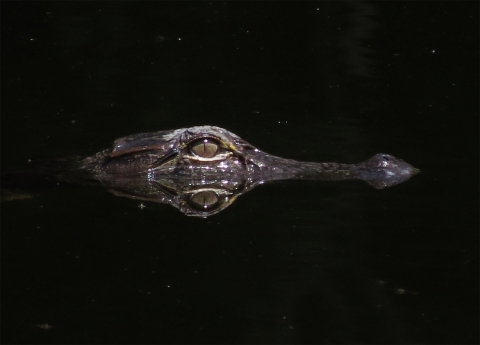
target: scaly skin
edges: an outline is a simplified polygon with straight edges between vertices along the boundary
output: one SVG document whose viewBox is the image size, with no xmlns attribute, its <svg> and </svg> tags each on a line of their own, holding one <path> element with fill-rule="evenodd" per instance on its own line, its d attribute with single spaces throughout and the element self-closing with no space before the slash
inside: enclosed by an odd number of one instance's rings
<svg viewBox="0 0 480 345">
<path fill-rule="evenodd" d="M 378 154 L 363 162 L 355 164 L 301 162 L 271 155 L 261 151 L 227 130 L 211 126 L 202 126 L 176 130 L 137 134 L 115 140 L 113 147 L 86 158 L 77 157 L 68 159 L 59 159 L 43 164 L 37 164 L 25 170 L 2 173 L 1 201 L 16 200 L 32 196 L 18 189 L 18 185 L 38 187 L 46 182 L 55 185 L 59 182 L 87 185 L 103 185 L 116 195 L 141 200 L 170 204 L 188 215 L 206 217 L 225 209 L 238 197 L 256 186 L 270 181 L 290 179 L 329 180 L 345 180 L 352 179 L 363 180 L 378 189 L 389 187 L 407 180 L 418 171 L 407 163 L 390 155 Z"/>
<path fill-rule="evenodd" d="M 358 164 L 301 162 L 277 157 L 261 151 L 234 134 L 222 128 L 210 126 L 199 126 L 184 129 L 138 134 L 121 138 L 115 141 L 112 149 L 107 149 L 83 160 L 81 168 L 95 174 L 98 179 L 107 180 L 120 176 L 124 177 L 146 175 L 152 180 L 157 176 L 181 177 L 193 179 L 221 179 L 225 176 L 240 176 L 253 181 L 265 181 L 287 179 L 311 179 L 334 180 L 358 179 L 370 182 L 382 180 L 382 184 L 375 187 L 382 188 L 398 184 L 411 176 L 417 171 L 412 166 L 390 155 L 384 154 L 377 154 L 368 160 Z M 204 158 L 193 150 L 192 146 L 201 145 L 206 139 L 211 147 L 216 146 L 216 151 Z"/>
</svg>

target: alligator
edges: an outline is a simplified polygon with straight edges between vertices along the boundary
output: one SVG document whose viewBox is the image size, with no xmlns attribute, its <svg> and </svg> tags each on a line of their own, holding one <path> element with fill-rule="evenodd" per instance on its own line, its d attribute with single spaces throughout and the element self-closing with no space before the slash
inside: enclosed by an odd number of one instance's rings
<svg viewBox="0 0 480 345">
<path fill-rule="evenodd" d="M 375 188 L 381 189 L 393 186 L 405 181 L 419 171 L 407 163 L 390 155 L 380 153 L 358 164 L 349 164 L 330 162 L 303 162 L 274 156 L 260 150 L 226 129 L 213 126 L 197 126 L 188 128 L 137 134 L 124 137 L 115 140 L 112 147 L 85 158 L 68 161 L 68 169 L 63 165 L 55 175 L 58 180 L 84 184 L 88 181 L 103 185 L 116 195 L 143 201 L 150 201 L 172 205 L 185 214 L 191 216 L 206 217 L 221 211 L 233 203 L 239 195 L 243 194 L 257 186 L 270 181 L 300 179 L 333 181 L 344 180 L 363 180 Z"/>
</svg>

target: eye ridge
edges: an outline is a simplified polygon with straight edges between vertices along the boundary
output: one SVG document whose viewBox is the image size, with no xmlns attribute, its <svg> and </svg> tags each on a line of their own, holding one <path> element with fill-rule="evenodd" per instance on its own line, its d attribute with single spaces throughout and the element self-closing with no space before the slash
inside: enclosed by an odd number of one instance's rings
<svg viewBox="0 0 480 345">
<path fill-rule="evenodd" d="M 191 142 L 189 145 L 189 151 L 193 154 L 199 157 L 206 158 L 212 158 L 216 156 L 219 152 L 221 147 L 220 143 L 216 139 L 208 138 L 201 138 Z"/>
</svg>

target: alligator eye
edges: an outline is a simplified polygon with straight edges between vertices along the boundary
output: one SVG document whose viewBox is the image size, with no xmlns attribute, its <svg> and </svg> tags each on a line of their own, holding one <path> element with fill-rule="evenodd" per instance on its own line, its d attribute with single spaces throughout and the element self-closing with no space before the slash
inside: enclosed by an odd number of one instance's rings
<svg viewBox="0 0 480 345">
<path fill-rule="evenodd" d="M 195 155 L 204 158 L 211 158 L 215 156 L 218 152 L 220 147 L 218 142 L 212 139 L 208 138 L 204 138 L 204 139 L 197 140 L 190 144 L 190 151 Z"/>
<path fill-rule="evenodd" d="M 210 209 L 211 208 L 217 205 L 217 204 L 219 200 L 218 195 L 212 191 L 201 191 L 191 196 L 190 200 L 193 204 L 193 205 L 202 210 Z"/>
</svg>

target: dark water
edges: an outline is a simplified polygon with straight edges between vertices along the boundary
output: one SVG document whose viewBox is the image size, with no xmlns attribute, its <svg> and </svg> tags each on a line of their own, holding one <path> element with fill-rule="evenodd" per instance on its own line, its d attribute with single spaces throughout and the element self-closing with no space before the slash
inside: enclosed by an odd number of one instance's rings
<svg viewBox="0 0 480 345">
<path fill-rule="evenodd" d="M 479 23 L 477 2 L 355 2 L 174 3 L 138 2 L 2 2 L 2 61 L 1 144 L 2 170 L 21 167 L 32 161 L 95 152 L 110 146 L 114 139 L 128 134 L 208 124 L 227 128 L 268 153 L 301 160 L 359 162 L 378 152 L 392 153 L 423 171 L 406 183 L 386 190 L 376 190 L 362 182 L 287 181 L 261 186 L 238 199 L 230 208 L 208 219 L 189 218 L 169 206 L 150 203 L 140 210 L 138 201 L 116 197 L 104 189 L 64 184 L 35 191 L 33 198 L 2 203 L 2 305 L 2 343 L 478 343 L 479 339 L 479 132 Z"/>
</svg>

